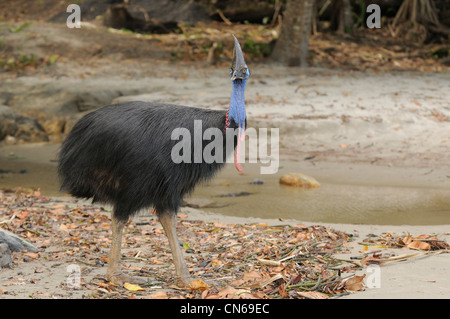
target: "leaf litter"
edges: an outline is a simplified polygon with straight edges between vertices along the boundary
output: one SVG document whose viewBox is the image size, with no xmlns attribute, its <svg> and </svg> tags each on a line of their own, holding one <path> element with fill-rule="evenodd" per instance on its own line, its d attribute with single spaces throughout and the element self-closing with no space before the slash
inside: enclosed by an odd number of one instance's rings
<svg viewBox="0 0 450 319">
<path fill-rule="evenodd" d="M 413 254 L 385 258 L 375 252 L 366 249 L 361 251 L 360 263 L 338 259 L 334 255 L 349 252 L 349 245 L 354 242 L 353 236 L 324 226 L 286 225 L 270 226 L 266 223 L 242 224 L 221 224 L 188 219 L 186 214 L 178 214 L 177 231 L 188 268 L 194 278 L 189 288 L 178 287 L 168 241 L 155 214 L 142 214 L 126 225 L 123 236 L 122 253 L 122 267 L 128 274 L 147 279 L 147 285 L 133 285 L 125 282 L 124 287 L 116 286 L 107 281 L 104 275 L 111 241 L 110 224 L 110 211 L 98 205 L 80 204 L 75 201 L 42 196 L 39 191 L 16 189 L 2 189 L 0 193 L 0 226 L 29 241 L 41 250 L 37 253 L 23 252 L 13 253 L 13 266 L 19 270 L 22 263 L 44 259 L 55 267 L 77 263 L 81 268 L 81 281 L 79 289 L 85 290 L 84 298 L 138 298 L 161 299 L 174 298 L 201 299 L 319 299 L 334 298 L 364 289 L 364 276 L 355 276 L 356 271 L 367 265 L 375 263 L 380 264 L 405 260 L 432 252 L 437 253 L 449 251 L 449 245 L 434 235 L 409 236 L 390 234 L 368 238 L 361 242 L 366 247 L 381 247 L 414 250 Z M 19 276 L 17 280 L 5 284 L 1 291 L 6 292 L 9 285 L 23 284 L 26 279 Z M 89 276 L 92 271 L 100 268 L 103 275 Z M 59 285 L 64 289 L 70 289 L 65 281 Z M 38 285 L 40 280 L 29 279 Z M 36 273 L 44 271 L 37 268 Z"/>
</svg>

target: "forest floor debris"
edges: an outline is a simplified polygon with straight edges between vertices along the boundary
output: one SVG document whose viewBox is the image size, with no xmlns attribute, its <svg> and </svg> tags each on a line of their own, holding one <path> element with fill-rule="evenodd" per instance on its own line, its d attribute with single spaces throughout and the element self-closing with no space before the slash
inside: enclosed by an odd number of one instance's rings
<svg viewBox="0 0 450 319">
<path fill-rule="evenodd" d="M 265 223 L 241 224 L 227 224 L 188 219 L 186 214 L 179 213 L 177 230 L 187 263 L 192 275 L 197 278 L 188 289 L 178 287 L 170 252 L 164 232 L 155 215 L 150 213 L 138 216 L 126 226 L 123 242 L 122 268 L 131 275 L 148 278 L 148 285 L 139 286 L 128 284 L 123 287 L 114 286 L 105 279 L 105 274 L 110 242 L 110 211 L 97 205 L 79 204 L 76 200 L 45 197 L 35 190 L 15 189 L 2 189 L 0 193 L 0 226 L 29 241 L 39 248 L 40 252 L 13 252 L 13 269 L 0 269 L 0 298 L 19 298 L 22 294 L 19 289 L 27 290 L 29 298 L 135 298 L 240 299 L 293 299 L 302 298 L 313 299 L 334 298 L 365 289 L 364 276 L 354 275 L 366 265 L 382 260 L 373 250 L 369 261 L 369 248 L 398 247 L 415 251 L 409 255 L 449 252 L 449 245 L 434 234 L 417 236 L 392 234 L 372 235 L 360 242 L 362 249 L 359 255 L 352 260 L 341 260 L 334 255 L 349 252 L 348 246 L 361 238 L 325 226 L 287 225 L 283 224 L 270 226 Z M 79 269 L 79 282 L 74 287 L 72 268 Z M 66 272 L 51 281 L 52 273 L 58 269 Z M 430 248 L 411 246 L 413 242 L 428 243 Z M 28 274 L 22 268 L 26 265 L 34 265 Z"/>
</svg>

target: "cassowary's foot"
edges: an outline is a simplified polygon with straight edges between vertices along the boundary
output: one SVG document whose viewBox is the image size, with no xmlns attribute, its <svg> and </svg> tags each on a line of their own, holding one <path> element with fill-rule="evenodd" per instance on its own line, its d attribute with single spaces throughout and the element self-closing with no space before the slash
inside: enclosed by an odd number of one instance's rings
<svg viewBox="0 0 450 319">
<path fill-rule="evenodd" d="M 178 276 L 178 281 L 177 283 L 179 287 L 181 287 L 190 288 L 192 280 L 193 281 L 197 279 L 190 276 L 180 276 L 179 278 Z"/>
<path fill-rule="evenodd" d="M 108 281 L 109 281 L 113 284 L 118 286 L 123 287 L 124 284 L 127 283 L 138 285 L 143 285 L 147 284 L 147 280 L 144 279 L 139 277 L 130 276 L 122 273 L 117 273 L 119 274 L 107 274 L 106 276 Z"/>
</svg>

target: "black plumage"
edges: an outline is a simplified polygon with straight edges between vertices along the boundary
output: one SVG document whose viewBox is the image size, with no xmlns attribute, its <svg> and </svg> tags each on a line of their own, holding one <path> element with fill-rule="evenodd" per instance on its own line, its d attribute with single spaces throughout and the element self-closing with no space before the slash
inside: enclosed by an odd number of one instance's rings
<svg viewBox="0 0 450 319">
<path fill-rule="evenodd" d="M 109 203 L 114 205 L 114 213 L 117 218 L 126 220 L 135 213 L 144 208 L 153 207 L 158 211 L 178 211 L 182 198 L 191 192 L 199 182 L 209 180 L 225 163 L 226 151 L 222 163 L 194 163 L 193 157 L 190 163 L 174 163 L 171 159 L 171 150 L 178 141 L 171 139 L 172 130 L 183 127 L 193 132 L 194 120 L 201 119 L 203 131 L 209 128 L 224 129 L 227 111 L 213 110 L 167 104 L 143 102 L 129 102 L 104 107 L 85 116 L 76 124 L 62 146 L 59 163 L 59 176 L 61 176 L 61 189 L 76 197 L 85 198 L 93 198 L 93 202 Z M 230 128 L 237 128 L 236 124 L 231 119 Z M 194 134 L 191 134 L 191 145 L 194 145 Z M 224 133 L 223 144 L 225 150 L 226 136 Z M 203 147 L 211 141 L 205 140 Z"/>
<path fill-rule="evenodd" d="M 244 98 L 245 87 L 249 74 L 238 40 L 234 37 L 235 45 L 232 67 L 230 74 L 233 86 L 229 109 L 225 111 L 213 110 L 159 103 L 141 102 L 130 102 L 106 106 L 86 115 L 75 125 L 62 145 L 59 157 L 58 173 L 61 181 L 61 189 L 76 197 L 85 198 L 92 198 L 94 202 L 108 203 L 114 206 L 111 220 L 112 238 L 107 273 L 107 279 L 116 284 L 127 282 L 140 283 L 139 279 L 128 277 L 120 271 L 121 238 L 124 225 L 132 215 L 145 208 L 153 207 L 166 233 L 173 256 L 177 275 L 186 286 L 192 281 L 182 255 L 176 233 L 176 214 L 184 196 L 192 191 L 199 182 L 209 180 L 223 166 L 227 157 L 236 149 L 235 163 L 238 170 L 242 169 L 237 160 L 241 143 L 245 136 L 246 118 Z M 190 133 L 191 147 L 196 145 L 196 122 L 201 120 L 201 137 L 208 128 L 215 129 L 222 142 L 222 157 L 217 161 L 210 162 L 202 157 L 198 161 L 195 151 L 190 150 L 190 161 L 177 162 L 172 159 L 172 152 L 179 141 L 172 138 L 174 130 L 181 128 Z M 212 141 L 201 139 L 201 153 L 204 148 Z M 228 135 L 227 128 L 237 129 Z M 234 140 L 227 142 L 227 137 Z"/>
</svg>

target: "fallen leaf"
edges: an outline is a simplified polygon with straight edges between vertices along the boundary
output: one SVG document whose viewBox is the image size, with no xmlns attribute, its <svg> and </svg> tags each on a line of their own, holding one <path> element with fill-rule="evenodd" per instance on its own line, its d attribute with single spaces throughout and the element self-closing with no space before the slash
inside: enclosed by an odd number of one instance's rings
<svg viewBox="0 0 450 319">
<path fill-rule="evenodd" d="M 361 276 L 358 276 L 356 275 L 352 277 L 345 282 L 345 288 L 351 291 L 360 291 L 364 290 L 364 286 L 363 279 L 364 279 L 366 275 L 365 274 Z"/>
<path fill-rule="evenodd" d="M 429 243 L 425 242 L 418 241 L 414 241 L 407 245 L 408 248 L 423 250 L 430 250 L 431 247 Z"/>
<path fill-rule="evenodd" d="M 239 292 L 236 294 L 239 298 L 240 299 L 259 299 L 258 297 L 248 291 L 241 291 L 243 292 Z"/>
<path fill-rule="evenodd" d="M 411 243 L 412 240 L 410 235 L 407 236 L 403 238 L 399 238 L 398 240 L 399 244 L 403 245 L 407 245 Z"/>
<path fill-rule="evenodd" d="M 388 246 L 384 245 L 372 245 L 369 247 L 374 248 L 390 248 Z"/>
<path fill-rule="evenodd" d="M 141 287 L 137 285 L 131 284 L 126 282 L 125 284 L 124 282 L 124 288 L 130 291 L 143 291 L 146 290 Z"/>
<path fill-rule="evenodd" d="M 50 210 L 50 213 L 55 214 L 63 214 L 67 211 L 66 210 L 61 208 L 58 208 Z"/>
<path fill-rule="evenodd" d="M 223 262 L 219 260 L 215 259 L 214 259 L 210 261 L 212 262 L 211 263 L 212 267 L 219 266 L 223 264 Z"/>
<path fill-rule="evenodd" d="M 27 252 L 29 253 L 25 253 L 24 255 L 30 258 L 35 259 L 39 257 L 39 253 Z"/>
<path fill-rule="evenodd" d="M 152 295 L 146 297 L 143 299 L 168 299 L 168 297 L 166 293 L 161 291 L 159 292 L 158 292 Z"/>
<path fill-rule="evenodd" d="M 259 272 L 255 271 L 249 271 L 243 275 L 243 279 L 246 281 L 258 281 L 262 279 L 262 275 Z"/>
<path fill-rule="evenodd" d="M 190 289 L 195 290 L 204 290 L 209 288 L 209 286 L 203 280 L 199 279 L 198 279 L 190 282 Z"/>
<path fill-rule="evenodd" d="M 21 215 L 17 216 L 19 219 L 24 219 L 26 216 L 27 218 L 28 212 L 27 210 L 24 210 Z"/>
<path fill-rule="evenodd" d="M 229 299 L 233 297 L 236 293 L 238 291 L 236 288 L 229 286 L 226 287 L 222 289 L 218 292 L 218 296 L 223 299 Z"/>
<path fill-rule="evenodd" d="M 297 292 L 297 294 L 308 299 L 329 299 L 329 296 L 320 292 L 310 291 L 311 292 L 307 291 L 303 292 Z"/>
</svg>

